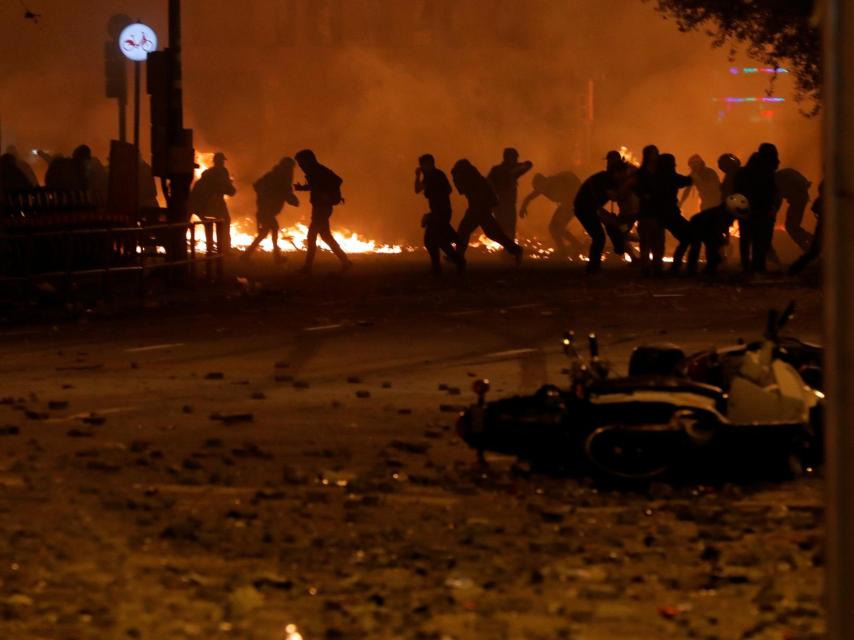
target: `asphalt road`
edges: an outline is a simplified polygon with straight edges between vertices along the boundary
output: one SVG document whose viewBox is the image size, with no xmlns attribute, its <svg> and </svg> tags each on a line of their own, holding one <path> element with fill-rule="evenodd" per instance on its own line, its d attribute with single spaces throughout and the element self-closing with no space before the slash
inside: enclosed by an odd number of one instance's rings
<svg viewBox="0 0 854 640">
<path fill-rule="evenodd" d="M 787 281 L 699 283 L 686 279 L 641 280 L 630 269 L 618 266 L 591 280 L 579 271 L 534 264 L 518 272 L 495 261 L 475 265 L 467 279 L 430 280 L 420 264 L 392 257 L 362 260 L 346 277 L 325 270 L 305 281 L 260 261 L 224 292 L 202 293 L 168 306 L 68 322 L 0 328 L 0 443 L 0 527 L 0 635 L 9 638 L 327 638 L 632 638 L 636 640 L 667 638 L 817 639 L 823 627 L 821 480 L 812 477 L 780 485 L 666 487 L 630 494 L 602 491 L 586 481 L 539 476 L 505 458 L 493 458 L 485 469 L 452 432 L 456 409 L 472 400 L 471 381 L 489 377 L 494 398 L 563 382 L 560 338 L 564 329 L 599 333 L 606 356 L 623 371 L 633 346 L 665 340 L 696 349 L 760 335 L 767 309 L 799 301 L 791 333 L 820 341 L 821 291 Z"/>
</svg>

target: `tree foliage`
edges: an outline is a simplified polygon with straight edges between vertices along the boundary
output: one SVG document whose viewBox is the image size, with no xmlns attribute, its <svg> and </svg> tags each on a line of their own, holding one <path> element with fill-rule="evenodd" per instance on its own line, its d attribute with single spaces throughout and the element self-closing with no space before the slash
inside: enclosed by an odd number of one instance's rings
<svg viewBox="0 0 854 640">
<path fill-rule="evenodd" d="M 682 32 L 704 30 L 713 40 L 713 47 L 729 46 L 731 58 L 743 47 L 751 58 L 768 65 L 784 65 L 794 74 L 796 82 L 796 98 L 809 107 L 810 112 L 817 113 L 821 100 L 822 74 L 822 43 L 820 30 L 814 19 L 815 0 L 643 0 L 656 2 L 658 11 L 674 20 Z"/>
</svg>

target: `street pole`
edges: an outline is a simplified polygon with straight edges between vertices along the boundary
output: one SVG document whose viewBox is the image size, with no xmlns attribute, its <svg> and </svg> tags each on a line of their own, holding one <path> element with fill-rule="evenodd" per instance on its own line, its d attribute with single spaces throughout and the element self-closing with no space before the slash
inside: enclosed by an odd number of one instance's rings
<svg viewBox="0 0 854 640">
<path fill-rule="evenodd" d="M 141 157 L 140 144 L 140 123 L 141 117 L 140 113 L 141 91 L 141 71 L 142 63 L 139 61 L 134 61 L 134 127 L 133 132 L 134 158 L 134 177 L 133 181 L 134 187 L 134 209 L 139 216 L 139 198 L 141 186 L 139 177 L 140 175 L 140 161 Z"/>
<path fill-rule="evenodd" d="M 829 640 L 851 640 L 854 636 L 854 326 L 854 253 L 850 250 L 854 237 L 854 91 L 854 4 L 849 0 L 825 0 L 824 98 L 826 183 L 825 188 L 825 245 L 826 251 L 825 314 L 827 347 L 827 469 L 826 474 L 828 551 L 826 560 L 828 573 Z"/>
<path fill-rule="evenodd" d="M 119 120 L 119 139 L 122 143 L 127 141 L 127 98 L 118 98 Z"/>
</svg>

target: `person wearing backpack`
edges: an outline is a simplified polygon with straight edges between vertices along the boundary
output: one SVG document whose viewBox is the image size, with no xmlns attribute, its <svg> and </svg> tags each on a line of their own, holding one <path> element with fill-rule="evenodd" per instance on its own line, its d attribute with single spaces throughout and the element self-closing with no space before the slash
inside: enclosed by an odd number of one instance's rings
<svg viewBox="0 0 854 640">
<path fill-rule="evenodd" d="M 277 217 L 281 212 L 286 203 L 298 208 L 300 202 L 293 192 L 293 178 L 295 162 L 292 158 L 285 157 L 274 168 L 255 182 L 254 187 L 257 198 L 257 210 L 256 217 L 258 232 L 252 244 L 243 255 L 244 260 L 249 260 L 258 247 L 269 235 L 272 239 L 274 259 L 278 262 L 284 261 L 278 244 L 279 228 Z"/>
<path fill-rule="evenodd" d="M 296 162 L 305 175 L 306 180 L 305 184 L 298 184 L 293 188 L 297 191 L 309 192 L 312 211 L 307 240 L 307 249 L 306 260 L 302 272 L 307 274 L 311 272 L 316 254 L 318 235 L 324 241 L 340 261 L 344 270 L 349 270 L 353 265 L 332 234 L 330 226 L 330 220 L 335 206 L 344 203 L 341 188 L 343 180 L 330 169 L 319 163 L 314 152 L 306 148 L 295 155 Z"/>
</svg>

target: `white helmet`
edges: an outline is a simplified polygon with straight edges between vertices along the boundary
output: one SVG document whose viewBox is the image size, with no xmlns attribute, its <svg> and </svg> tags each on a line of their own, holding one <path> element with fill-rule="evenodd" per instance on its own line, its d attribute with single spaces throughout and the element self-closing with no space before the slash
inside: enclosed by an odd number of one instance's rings
<svg viewBox="0 0 854 640">
<path fill-rule="evenodd" d="M 746 215 L 750 209 L 750 204 L 747 198 L 741 194 L 732 194 L 726 200 L 726 207 L 729 212 L 738 217 Z"/>
</svg>

